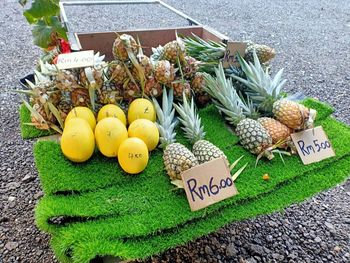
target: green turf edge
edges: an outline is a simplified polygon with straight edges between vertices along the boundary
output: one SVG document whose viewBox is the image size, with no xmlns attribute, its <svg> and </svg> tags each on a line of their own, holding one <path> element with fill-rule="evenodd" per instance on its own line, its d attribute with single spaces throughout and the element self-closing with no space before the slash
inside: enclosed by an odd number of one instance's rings
<svg viewBox="0 0 350 263">
<path fill-rule="evenodd" d="M 51 135 L 56 133 L 56 132 L 52 130 L 48 131 L 49 130 L 40 130 L 34 127 L 35 126 L 28 125 L 25 123 L 31 123 L 30 111 L 28 110 L 24 104 L 21 104 L 19 109 L 20 125 L 21 135 L 23 139 L 30 139 Z"/>
<path fill-rule="evenodd" d="M 321 191 L 329 188 L 345 180 L 350 175 L 350 157 L 347 157 L 322 170 L 317 173 L 310 173 L 295 180 L 288 183 L 284 186 L 251 202 L 247 202 L 243 204 L 225 208 L 220 213 L 213 215 L 194 224 L 189 223 L 175 232 L 162 234 L 148 238 L 135 239 L 113 240 L 95 239 L 89 240 L 88 236 L 85 240 L 81 240 L 71 248 L 73 261 L 66 257 L 65 252 L 68 248 L 62 245 L 64 238 L 63 233 L 53 236 L 51 244 L 57 257 L 63 262 L 87 262 L 97 256 L 101 256 L 110 255 L 126 259 L 145 258 L 159 253 L 176 246 L 184 244 L 203 235 L 208 234 L 229 223 L 255 217 L 259 215 L 270 213 L 301 201 Z"/>
<path fill-rule="evenodd" d="M 102 216 L 104 218 L 108 215 L 115 217 L 125 218 L 127 222 L 130 222 L 130 217 L 133 218 L 133 214 L 128 209 L 132 208 L 128 204 L 126 208 L 121 206 L 120 202 L 108 202 L 113 198 L 122 200 L 126 204 L 132 201 L 132 195 L 136 194 L 135 198 L 137 202 L 142 202 L 147 201 L 147 205 L 143 207 L 138 204 L 134 204 L 132 209 L 140 209 L 138 212 L 143 214 L 149 211 L 153 211 L 152 206 L 158 203 L 157 199 L 153 200 L 145 196 L 138 196 L 137 193 L 144 193 L 143 188 L 138 186 L 137 192 L 133 185 L 136 181 L 127 184 L 132 187 L 130 191 L 126 193 L 118 190 L 118 186 L 108 189 L 104 189 L 100 191 L 88 193 L 80 196 L 46 196 L 40 200 L 36 210 L 36 223 L 40 229 L 53 233 L 60 227 L 48 224 L 48 218 L 58 216 L 78 216 L 90 218 Z M 276 167 L 276 164 L 271 165 L 269 163 L 247 170 L 235 184 L 241 193 L 233 200 L 227 200 L 209 208 L 205 212 L 199 211 L 195 214 L 188 211 L 186 213 L 200 218 L 205 213 L 213 213 L 219 206 L 230 205 L 247 198 L 253 198 L 261 194 L 272 190 L 272 186 L 274 187 L 286 180 L 293 179 L 297 174 L 296 170 L 293 175 L 277 182 L 272 180 L 269 185 L 264 184 L 260 178 L 253 175 L 257 173 L 262 174 L 266 165 L 266 170 Z M 329 134 L 340 138 L 333 141 L 337 154 L 337 158 L 344 154 L 348 147 L 344 144 L 349 132 L 349 127 L 331 118 L 322 122 Z M 336 160 L 334 158 L 318 163 L 307 166 L 302 165 L 298 157 L 294 156 L 294 162 L 286 158 L 287 166 L 293 163 L 293 167 L 298 164 L 302 166 L 303 172 L 307 172 L 311 169 L 321 169 L 326 165 Z M 144 225 L 138 230 L 131 230 L 136 226 L 132 225 L 128 227 L 126 225 L 124 231 L 128 233 L 131 231 L 136 235 L 145 235 Z M 187 205 L 187 202 L 183 196 L 173 196 L 173 198 L 177 198 L 177 202 L 171 202 L 174 207 L 182 207 Z M 159 184 L 169 184 L 166 176 L 162 177 L 155 177 L 151 178 Z M 168 228 L 166 217 L 162 222 L 164 228 Z M 255 188 L 260 189 L 257 193 L 250 191 Z M 123 227 L 116 225 L 118 231 L 122 231 Z M 332 132 L 328 131 L 329 127 L 335 128 Z M 249 170 L 253 170 L 253 174 L 246 174 Z M 255 185 L 257 180 L 262 185 Z M 151 182 L 147 181 L 146 189 Z M 252 176 L 256 177 L 255 181 L 252 181 Z M 124 191 L 130 188 L 124 186 Z M 342 127 L 347 133 L 343 134 Z M 290 169 L 286 172 L 282 174 L 288 174 Z M 284 170 L 284 165 L 279 168 Z M 152 218 L 150 214 L 146 218 Z M 143 222 L 142 217 L 138 221 Z M 272 176 L 274 171 L 270 170 Z M 155 216 L 159 217 L 160 213 Z M 340 145 L 345 147 L 340 148 Z M 142 183 L 139 180 L 138 184 Z M 154 196 L 149 193 L 148 195 Z M 87 200 L 87 202 L 82 201 Z"/>
</svg>

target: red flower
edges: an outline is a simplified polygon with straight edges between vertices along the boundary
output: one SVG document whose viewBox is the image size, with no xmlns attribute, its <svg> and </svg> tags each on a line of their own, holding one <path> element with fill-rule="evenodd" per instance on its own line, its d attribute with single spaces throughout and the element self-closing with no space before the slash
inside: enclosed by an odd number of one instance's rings
<svg viewBox="0 0 350 263">
<path fill-rule="evenodd" d="M 69 42 L 63 39 L 60 39 L 60 44 L 61 52 L 64 53 L 70 53 L 71 51 L 70 45 Z"/>
</svg>

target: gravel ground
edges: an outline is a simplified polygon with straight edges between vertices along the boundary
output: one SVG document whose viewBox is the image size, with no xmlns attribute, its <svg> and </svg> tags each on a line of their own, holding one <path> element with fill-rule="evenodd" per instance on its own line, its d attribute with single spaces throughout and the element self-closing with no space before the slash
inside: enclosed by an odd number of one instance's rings
<svg viewBox="0 0 350 263">
<path fill-rule="evenodd" d="M 264 0 L 236 1 L 166 1 L 205 24 L 209 25 L 237 40 L 248 39 L 274 46 L 279 53 L 273 64 L 274 69 L 285 67 L 285 75 L 288 80 L 287 89 L 292 92 L 301 91 L 310 96 L 317 97 L 333 105 L 336 109 L 335 116 L 350 125 L 350 108 L 348 104 L 350 76 L 350 2 L 339 0 L 280 1 Z M 350 180 L 299 205 L 295 205 L 279 213 L 229 225 L 215 233 L 166 252 L 147 261 L 195 262 L 350 262 Z M 32 155 L 32 141 L 24 141 L 20 139 L 17 110 L 20 103 L 19 97 L 8 92 L 18 87 L 18 79 L 31 72 L 39 52 L 32 44 L 29 28 L 23 18 L 17 0 L 2 0 L 0 4 L 0 23 L 2 31 L 0 38 L 0 60 L 2 71 L 0 78 L 1 87 L 0 142 L 0 262 L 56 262 L 53 254 L 49 247 L 49 237 L 36 229 L 33 217 L 35 203 L 42 195 Z M 161 24 L 178 25 L 171 19 L 147 8 L 133 11 L 140 14 L 138 23 L 144 24 L 144 18 L 157 19 Z M 85 23 L 75 24 L 87 31 L 94 31 L 98 26 L 84 19 Z M 92 17 L 101 17 L 101 11 L 84 10 Z M 124 16 L 124 25 L 137 25 L 137 21 L 132 23 L 127 21 L 132 16 Z M 104 24 L 109 18 L 103 12 Z M 77 9 L 71 13 L 84 11 Z"/>
</svg>

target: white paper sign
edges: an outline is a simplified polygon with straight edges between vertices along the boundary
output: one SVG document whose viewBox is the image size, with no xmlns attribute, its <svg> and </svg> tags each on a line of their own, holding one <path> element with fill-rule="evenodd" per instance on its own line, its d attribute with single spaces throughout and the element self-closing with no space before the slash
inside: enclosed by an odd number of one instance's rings
<svg viewBox="0 0 350 263">
<path fill-rule="evenodd" d="M 291 134 L 291 137 L 294 143 L 298 153 L 301 159 L 304 164 L 308 164 L 316 162 L 335 156 L 335 153 L 327 136 L 322 127 L 318 125 L 318 127 L 313 128 L 300 132 Z"/>
<path fill-rule="evenodd" d="M 224 68 L 229 68 L 230 65 L 239 66 L 239 63 L 237 59 L 237 53 L 238 53 L 243 57 L 244 57 L 247 44 L 243 42 L 235 42 L 229 41 L 227 44 L 227 45 L 224 56 L 221 60 Z"/>
<path fill-rule="evenodd" d="M 57 63 L 56 64 L 59 70 L 60 69 L 68 69 L 75 68 L 90 67 L 94 65 L 94 52 L 93 50 L 89 50 L 87 51 L 83 51 L 68 53 L 58 55 Z"/>
</svg>

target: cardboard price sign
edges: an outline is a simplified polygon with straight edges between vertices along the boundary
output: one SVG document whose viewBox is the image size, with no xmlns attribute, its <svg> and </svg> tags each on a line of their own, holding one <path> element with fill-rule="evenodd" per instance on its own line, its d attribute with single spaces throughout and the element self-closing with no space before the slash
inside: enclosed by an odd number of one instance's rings
<svg viewBox="0 0 350 263">
<path fill-rule="evenodd" d="M 197 166 L 185 171 L 181 174 L 186 194 L 191 210 L 195 211 L 211 205 L 225 199 L 238 194 L 237 190 L 232 180 L 229 168 L 227 162 L 224 158 L 219 158 Z"/>
<path fill-rule="evenodd" d="M 292 134 L 291 133 L 291 137 L 297 149 L 299 155 L 301 159 L 304 164 L 308 164 L 321 161 L 321 160 L 335 156 L 335 153 L 327 136 L 322 127 L 318 125 L 318 127 L 313 128 L 300 132 Z"/>
<path fill-rule="evenodd" d="M 94 52 L 93 50 L 89 50 L 87 51 L 83 51 L 68 53 L 58 55 L 57 63 L 56 64 L 59 70 L 60 69 L 69 69 L 73 68 L 90 67 L 94 65 Z"/>
<path fill-rule="evenodd" d="M 227 44 L 227 45 L 224 56 L 221 60 L 222 63 L 224 68 L 229 68 L 230 65 L 239 66 L 239 63 L 237 57 L 237 53 L 238 53 L 243 57 L 244 57 L 247 44 L 242 42 L 235 42 L 229 41 Z"/>
</svg>

